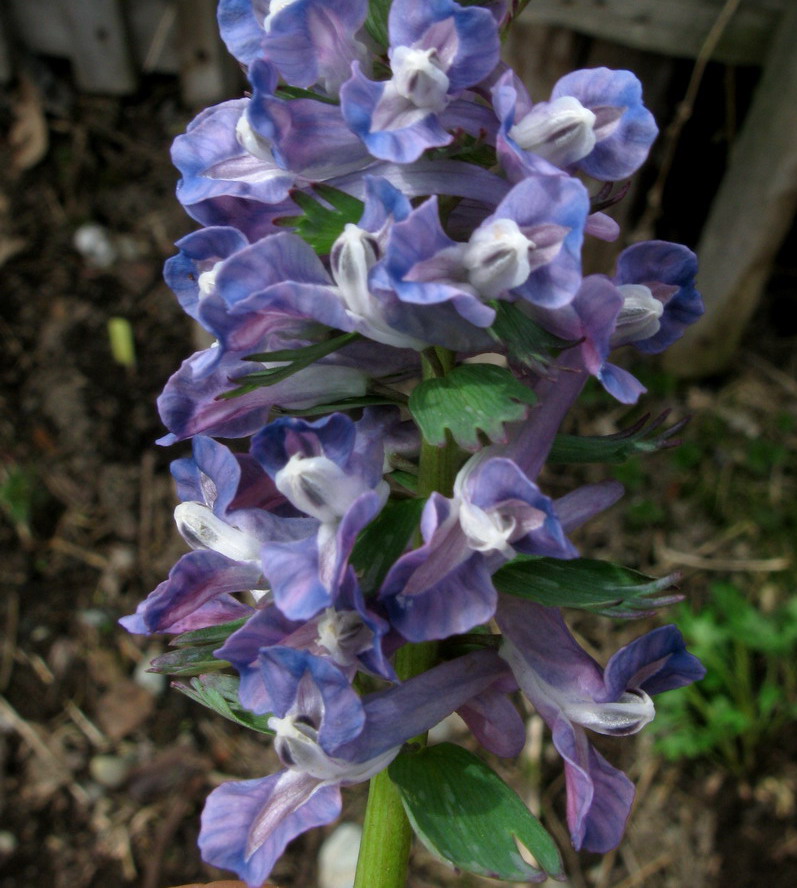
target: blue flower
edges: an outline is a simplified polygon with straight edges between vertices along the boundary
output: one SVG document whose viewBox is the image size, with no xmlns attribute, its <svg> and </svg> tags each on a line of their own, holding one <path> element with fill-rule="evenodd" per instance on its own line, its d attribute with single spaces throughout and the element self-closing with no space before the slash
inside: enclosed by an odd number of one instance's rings
<svg viewBox="0 0 797 888">
<path fill-rule="evenodd" d="M 386 767 L 395 758 L 404 742 L 423 732 L 506 677 L 506 665 L 492 652 L 480 651 L 440 665 L 393 688 L 359 698 L 342 673 L 328 661 L 291 648 L 273 647 L 260 651 L 258 665 L 261 688 L 256 711 L 272 713 L 269 725 L 275 732 L 274 746 L 286 769 L 265 778 L 224 784 L 210 794 L 203 813 L 199 844 L 205 861 L 234 871 L 253 888 L 263 883 L 288 841 L 310 828 L 333 821 L 341 811 L 340 787 L 366 780 Z M 490 709 L 476 703 L 477 710 L 486 715 Z"/>
<path fill-rule="evenodd" d="M 472 128 L 474 114 L 467 112 L 460 118 L 451 104 L 468 88 L 477 84 L 491 73 L 498 62 L 499 43 L 496 23 L 490 11 L 477 7 L 464 8 L 451 0 L 427 0 L 421 4 L 414 0 L 396 0 L 391 6 L 389 19 L 391 80 L 383 82 L 370 81 L 362 72 L 358 63 L 353 64 L 351 78 L 341 88 L 342 112 L 351 130 L 359 136 L 374 157 L 406 164 L 415 160 L 428 148 L 448 145 L 452 138 L 448 130 L 459 125 L 467 131 Z"/>
<path fill-rule="evenodd" d="M 612 767 L 589 743 L 584 728 L 617 737 L 635 733 L 654 718 L 655 710 L 650 696 L 700 680 L 706 672 L 698 660 L 686 651 L 681 633 L 672 625 L 653 630 L 615 653 L 604 670 L 577 644 L 564 622 L 559 610 L 509 596 L 501 596 L 496 618 L 505 638 L 500 654 L 510 665 L 518 684 L 552 730 L 554 744 L 564 760 L 567 791 L 567 818 L 574 847 L 604 853 L 620 844 L 634 796 L 633 784 L 622 772 Z"/>
</svg>

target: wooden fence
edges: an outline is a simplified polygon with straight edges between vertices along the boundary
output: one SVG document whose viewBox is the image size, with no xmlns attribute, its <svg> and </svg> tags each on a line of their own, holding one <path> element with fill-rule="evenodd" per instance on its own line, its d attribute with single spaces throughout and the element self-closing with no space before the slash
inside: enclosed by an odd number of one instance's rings
<svg viewBox="0 0 797 888">
<path fill-rule="evenodd" d="M 583 50 L 578 60 L 574 42 L 559 39 L 564 29 L 615 45 L 613 67 L 629 67 L 624 47 L 660 54 L 659 66 L 672 57 L 694 58 L 697 73 L 711 59 L 727 65 L 757 65 L 764 70 L 746 120 L 734 144 L 727 172 L 715 199 L 698 248 L 701 261 L 699 284 L 707 304 L 707 315 L 668 354 L 666 361 L 674 373 L 702 376 L 725 368 L 765 287 L 774 257 L 795 216 L 797 197 L 797 0 L 531 0 L 507 47 L 510 62 L 532 88 L 532 95 L 544 97 L 559 74 L 584 65 Z M 28 52 L 70 59 L 77 87 L 87 92 L 122 95 L 134 92 L 143 73 L 156 72 L 179 75 L 184 101 L 198 107 L 240 93 L 240 74 L 217 36 L 214 0 L 0 0 L 0 82 L 12 78 L 18 58 Z M 662 121 L 665 137 L 690 110 L 687 101 Z"/>
<path fill-rule="evenodd" d="M 75 83 L 84 92 L 123 96 L 135 92 L 142 74 L 161 73 L 179 76 L 184 100 L 192 107 L 216 102 L 232 94 L 239 80 L 236 64 L 228 55 L 219 37 L 215 16 L 216 0 L 2 0 L 0 24 L 0 80 L 8 80 L 27 53 L 65 58 L 71 62 Z"/>
</svg>

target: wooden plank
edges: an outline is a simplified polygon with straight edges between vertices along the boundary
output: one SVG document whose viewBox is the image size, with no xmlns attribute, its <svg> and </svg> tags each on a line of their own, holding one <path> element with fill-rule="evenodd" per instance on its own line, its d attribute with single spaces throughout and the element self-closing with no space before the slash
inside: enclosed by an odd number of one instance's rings
<svg viewBox="0 0 797 888">
<path fill-rule="evenodd" d="M 71 55 L 71 37 L 63 7 L 52 0 L 11 0 L 10 11 L 14 31 L 24 46 L 33 52 L 60 57 L 67 57 Z"/>
<path fill-rule="evenodd" d="M 179 72 L 176 25 L 177 10 L 173 0 L 124 0 L 123 7 L 131 38 L 132 51 L 137 68 L 145 73 L 152 72 L 175 74 Z"/>
<path fill-rule="evenodd" d="M 118 95 L 133 92 L 136 86 L 136 79 L 128 46 L 128 38 L 119 0 L 59 0 L 71 37 L 72 45 L 70 55 L 78 87 L 89 92 Z"/>
<path fill-rule="evenodd" d="M 181 85 L 184 101 L 190 106 L 206 105 L 231 97 L 237 91 L 238 69 L 220 38 L 216 18 L 216 0 L 177 0 L 177 27 L 179 35 L 178 50 L 180 61 Z"/>
<path fill-rule="evenodd" d="M 6 83 L 11 77 L 12 72 L 11 63 L 4 21 L 4 16 L 0 13 L 0 83 Z"/>
<path fill-rule="evenodd" d="M 523 21 L 568 27 L 580 33 L 622 43 L 631 47 L 677 57 L 696 57 L 708 33 L 724 5 L 724 0 L 532 0 L 522 14 Z M 744 0 L 723 34 L 713 55 L 714 60 L 735 65 L 755 65 L 763 62 L 778 22 L 786 9 L 794 5 L 794 0 Z"/>
<path fill-rule="evenodd" d="M 665 354 L 665 368 L 679 375 L 693 377 L 720 372 L 728 366 L 769 277 L 774 257 L 797 212 L 797 89 L 797 2 L 783 16 L 752 104 L 732 152 L 729 167 L 715 199 L 697 250 L 700 264 L 698 283 L 706 304 L 706 314 Z"/>
</svg>

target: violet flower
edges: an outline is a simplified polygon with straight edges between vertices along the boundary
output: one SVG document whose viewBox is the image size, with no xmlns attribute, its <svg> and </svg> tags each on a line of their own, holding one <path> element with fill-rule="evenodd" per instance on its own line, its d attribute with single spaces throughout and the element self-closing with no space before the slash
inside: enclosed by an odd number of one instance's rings
<svg viewBox="0 0 797 888">
<path fill-rule="evenodd" d="M 379 83 L 366 79 L 357 62 L 352 65 L 352 77 L 341 88 L 342 112 L 351 130 L 358 135 L 374 157 L 406 164 L 415 160 L 428 148 L 447 145 L 452 138 L 447 129 L 459 125 L 472 128 L 476 108 L 471 109 L 460 119 L 454 111 L 446 120 L 444 113 L 453 100 L 466 89 L 475 85 L 491 73 L 498 61 L 499 43 L 495 20 L 489 11 L 473 6 L 464 8 L 451 0 L 427 0 L 423 4 L 411 0 L 394 0 L 389 17 L 391 80 Z"/>
<path fill-rule="evenodd" d="M 204 809 L 199 844 L 205 861 L 234 871 L 253 888 L 262 884 L 288 842 L 307 829 L 333 821 L 341 811 L 340 787 L 364 781 L 385 768 L 396 756 L 404 742 L 425 731 L 507 675 L 506 664 L 491 651 L 476 652 L 438 666 L 395 687 L 359 698 L 343 674 L 329 661 L 286 647 L 271 647 L 259 653 L 259 672 L 262 690 L 260 711 L 273 713 L 268 725 L 275 731 L 274 746 L 286 769 L 266 778 L 224 784 L 212 792 Z"/>
<path fill-rule="evenodd" d="M 553 503 L 509 458 L 478 456 L 459 473 L 451 500 L 436 492 L 430 496 L 420 520 L 423 545 L 400 556 L 387 575 L 379 594 L 395 627 L 410 641 L 438 639 L 462 632 L 489 621 L 494 615 L 498 595 L 490 577 L 499 567 L 519 554 L 571 559 L 578 553 L 565 534 L 615 502 L 621 490 L 617 484 L 584 486 Z"/>
<path fill-rule="evenodd" d="M 292 620 L 309 619 L 336 600 L 357 535 L 379 512 L 387 499 L 388 487 L 382 477 L 384 450 L 381 436 L 384 417 L 367 411 L 358 424 L 343 414 L 334 414 L 316 422 L 293 418 L 280 419 L 270 423 L 252 441 L 252 453 L 274 480 L 277 487 L 297 509 L 318 521 L 317 533 L 300 540 L 265 544 L 262 549 L 263 562 L 278 608 Z"/>
<path fill-rule="evenodd" d="M 231 53 L 243 64 L 247 66 L 263 58 L 273 63 L 287 83 L 305 88 L 318 85 L 330 95 L 335 95 L 340 85 L 349 75 L 352 59 L 366 63 L 366 48 L 355 36 L 363 24 L 368 10 L 367 0 L 348 0 L 342 3 L 335 0 L 221 0 L 218 12 L 221 35 Z"/>
<path fill-rule="evenodd" d="M 613 279 L 625 300 L 613 338 L 613 344 L 629 343 L 643 353 L 659 353 L 679 338 L 687 327 L 699 319 L 704 310 L 702 300 L 695 286 L 697 259 L 694 253 L 683 245 L 661 241 L 648 241 L 634 244 L 623 251 L 618 258 L 616 275 Z"/>
<path fill-rule="evenodd" d="M 119 620 L 129 631 L 137 633 L 166 632 L 177 633 L 250 615 L 254 612 L 251 606 L 234 598 L 238 592 L 254 592 L 257 599 L 268 590 L 261 563 L 261 546 L 268 540 L 291 540 L 312 534 L 317 522 L 293 513 L 281 516 L 277 513 L 285 511 L 285 501 L 266 475 L 246 457 L 233 455 L 227 448 L 207 437 L 197 436 L 193 443 L 193 458 L 174 461 L 172 468 L 182 501 L 174 512 L 179 532 L 193 549 L 178 560 L 168 576 L 138 607 L 136 613 Z"/>
<path fill-rule="evenodd" d="M 622 772 L 612 767 L 589 743 L 584 728 L 617 737 L 637 732 L 655 716 L 651 695 L 692 683 L 706 674 L 700 662 L 686 651 L 681 633 L 672 625 L 653 630 L 615 653 L 603 670 L 577 643 L 566 626 L 559 610 L 509 596 L 501 596 L 496 617 L 505 639 L 500 654 L 509 664 L 519 685 L 552 730 L 554 744 L 564 760 L 567 791 L 567 819 L 574 847 L 604 853 L 619 845 L 634 796 L 633 784 Z"/>
<path fill-rule="evenodd" d="M 640 82 L 630 71 L 596 68 L 572 72 L 559 79 L 552 92 L 550 101 L 533 104 L 520 80 L 509 70 L 502 75 L 493 90 L 494 103 L 500 122 L 498 149 L 502 164 L 516 175 L 519 169 L 538 170 L 541 159 L 570 172 L 579 170 L 598 180 L 613 181 L 628 177 L 642 165 L 658 132 L 653 116 L 643 105 Z"/>
</svg>

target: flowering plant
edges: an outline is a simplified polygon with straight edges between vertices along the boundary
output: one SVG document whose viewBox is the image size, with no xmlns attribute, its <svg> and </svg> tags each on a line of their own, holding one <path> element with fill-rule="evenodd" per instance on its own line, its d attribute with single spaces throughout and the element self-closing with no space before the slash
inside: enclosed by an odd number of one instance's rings
<svg viewBox="0 0 797 888">
<path fill-rule="evenodd" d="M 173 145 L 180 202 L 203 227 L 182 239 L 164 271 L 183 308 L 217 340 L 182 363 L 158 401 L 168 443 L 192 439 L 192 454 L 171 465 L 180 500 L 174 518 L 190 549 L 123 625 L 134 633 L 173 633 L 175 648 L 152 668 L 189 678 L 184 693 L 271 740 L 284 768 L 270 777 L 222 784 L 207 799 L 199 841 L 204 859 L 258 887 L 292 837 L 339 816 L 342 786 L 372 781 L 356 886 L 403 886 L 411 828 L 437 854 L 462 869 L 507 880 L 538 881 L 563 874 L 560 854 L 545 830 L 501 779 L 472 753 L 450 744 L 425 748 L 425 732 L 457 710 L 482 746 L 500 756 L 515 757 L 525 744 L 524 724 L 512 699 L 521 691 L 548 725 L 565 767 L 568 823 L 574 846 L 604 853 L 620 843 L 633 798 L 633 784 L 590 745 L 587 730 L 619 736 L 637 732 L 654 717 L 653 695 L 697 680 L 704 672 L 673 625 L 655 629 L 618 651 L 603 669 L 578 645 L 561 614 L 567 606 L 630 619 L 672 602 L 672 576 L 656 581 L 619 566 L 582 557 L 568 535 L 622 497 L 615 481 L 585 485 L 553 500 L 538 480 L 545 461 L 606 462 L 670 445 L 674 430 L 643 423 L 609 438 L 562 436 L 558 428 L 591 376 L 622 404 L 634 404 L 644 389 L 634 375 L 609 361 L 614 348 L 628 344 L 647 354 L 661 351 L 702 313 L 691 251 L 656 240 L 623 250 L 613 275 L 582 275 L 584 238 L 616 239 L 619 228 L 603 211 L 613 201 L 611 183 L 637 171 L 658 131 L 633 73 L 597 68 L 563 76 L 548 99 L 534 101 L 499 57 L 500 38 L 523 3 L 500 0 L 220 0 L 219 19 L 223 39 L 247 71 L 252 94 L 203 111 Z M 520 858 L 516 838 L 532 853 L 536 866 Z M 214 439 L 251 439 L 248 448 Z"/>
</svg>

